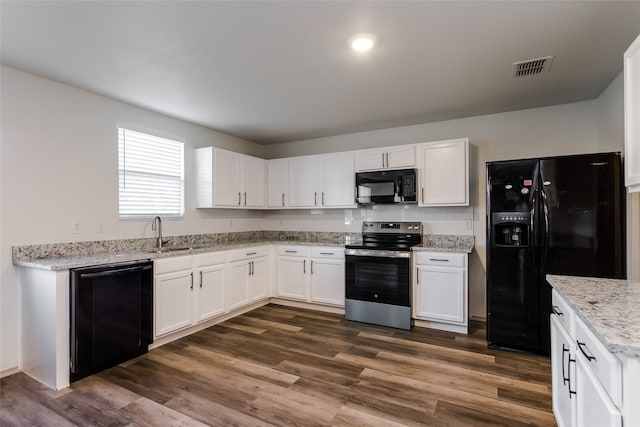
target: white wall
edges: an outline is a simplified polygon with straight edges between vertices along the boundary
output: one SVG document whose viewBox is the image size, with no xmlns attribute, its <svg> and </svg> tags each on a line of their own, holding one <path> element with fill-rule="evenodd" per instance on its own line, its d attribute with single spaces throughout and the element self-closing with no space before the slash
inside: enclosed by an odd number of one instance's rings
<svg viewBox="0 0 640 427">
<path fill-rule="evenodd" d="M 132 125 L 185 141 L 185 218 L 164 222 L 164 235 L 172 235 L 259 229 L 261 214 L 248 211 L 195 210 L 193 163 L 193 148 L 212 145 L 253 155 L 263 156 L 265 147 L 174 119 L 6 67 L 1 67 L 1 152 L 1 200 L 0 253 L 1 303 L 0 372 L 18 366 L 18 303 L 16 273 L 11 261 L 11 246 L 16 245 L 145 237 L 152 237 L 149 221 L 118 221 L 117 125 Z M 80 219 L 82 233 L 71 234 L 71 219 Z M 97 222 L 103 224 L 104 233 L 96 233 Z M 233 227 L 228 226 L 233 217 Z"/>
</svg>

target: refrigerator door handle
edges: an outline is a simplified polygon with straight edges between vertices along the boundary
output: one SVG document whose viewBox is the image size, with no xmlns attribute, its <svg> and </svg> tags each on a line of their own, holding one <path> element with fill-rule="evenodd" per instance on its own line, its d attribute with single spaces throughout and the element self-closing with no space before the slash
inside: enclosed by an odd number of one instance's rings
<svg viewBox="0 0 640 427">
<path fill-rule="evenodd" d="M 541 271 L 545 271 L 547 258 L 549 241 L 549 213 L 546 193 L 542 188 L 541 193 L 542 206 L 544 218 L 544 230 L 543 249 L 543 253 L 541 261 Z"/>
<path fill-rule="evenodd" d="M 536 208 L 537 204 L 537 197 L 538 191 L 537 189 L 533 191 L 532 202 L 532 206 L 530 214 L 530 229 L 532 234 L 531 251 L 534 269 L 536 272 L 538 269 L 537 252 L 538 234 L 536 224 L 537 224 L 536 220 L 537 210 Z"/>
</svg>

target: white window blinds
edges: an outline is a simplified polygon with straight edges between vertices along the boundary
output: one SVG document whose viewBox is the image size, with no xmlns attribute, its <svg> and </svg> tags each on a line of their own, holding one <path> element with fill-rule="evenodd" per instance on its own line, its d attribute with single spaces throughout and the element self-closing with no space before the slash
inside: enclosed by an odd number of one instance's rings
<svg viewBox="0 0 640 427">
<path fill-rule="evenodd" d="M 121 218 L 151 217 L 156 215 L 167 216 L 182 216 L 184 212 L 184 143 L 154 136 L 123 128 L 118 128 L 119 166 L 119 214 Z"/>
</svg>

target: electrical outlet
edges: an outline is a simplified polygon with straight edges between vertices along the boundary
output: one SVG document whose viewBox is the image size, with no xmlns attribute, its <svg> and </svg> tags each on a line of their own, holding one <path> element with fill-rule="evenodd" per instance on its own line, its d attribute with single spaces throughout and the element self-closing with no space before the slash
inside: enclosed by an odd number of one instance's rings
<svg viewBox="0 0 640 427">
<path fill-rule="evenodd" d="M 77 234 L 81 233 L 81 227 L 80 220 L 78 219 L 72 219 L 71 230 L 72 234 Z"/>
</svg>

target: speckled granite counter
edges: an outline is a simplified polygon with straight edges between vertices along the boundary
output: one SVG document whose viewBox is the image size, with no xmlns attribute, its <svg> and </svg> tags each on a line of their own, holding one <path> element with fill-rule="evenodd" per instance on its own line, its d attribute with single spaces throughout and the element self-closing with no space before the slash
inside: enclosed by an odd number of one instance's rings
<svg viewBox="0 0 640 427">
<path fill-rule="evenodd" d="M 83 242 L 20 246 L 13 247 L 13 265 L 49 270 L 59 270 L 120 262 L 134 261 L 210 252 L 240 249 L 250 246 L 276 244 L 315 246 L 328 246 L 343 247 L 349 239 L 355 238 L 352 234 L 342 233 L 287 232 L 267 232 L 260 231 L 248 233 L 221 233 L 217 234 L 169 237 L 165 248 L 185 248 L 181 250 L 158 253 L 154 250 L 155 238 Z"/>
<path fill-rule="evenodd" d="M 13 265 L 49 270 L 62 270 L 89 266 L 193 254 L 237 249 L 264 244 L 275 244 L 342 247 L 346 244 L 357 243 L 361 238 L 360 234 L 332 232 L 286 232 L 258 231 L 254 232 L 224 233 L 168 237 L 166 248 L 186 248 L 182 250 L 159 253 L 154 252 L 155 238 L 112 240 L 20 246 L 13 247 Z M 474 236 L 436 235 L 425 235 L 422 244 L 412 249 L 421 251 L 458 252 L 469 253 L 474 249 Z"/>
<path fill-rule="evenodd" d="M 417 251 L 450 252 L 467 253 L 472 253 L 474 246 L 474 236 L 459 235 L 426 235 L 423 239 L 423 243 L 420 245 L 412 247 L 412 250 Z"/>
<path fill-rule="evenodd" d="M 571 306 L 577 314 L 606 347 L 612 353 L 632 358 L 640 358 L 640 282 L 635 282 L 623 280 L 547 275 L 547 280 Z"/>
</svg>

